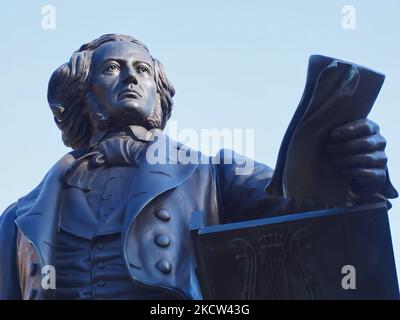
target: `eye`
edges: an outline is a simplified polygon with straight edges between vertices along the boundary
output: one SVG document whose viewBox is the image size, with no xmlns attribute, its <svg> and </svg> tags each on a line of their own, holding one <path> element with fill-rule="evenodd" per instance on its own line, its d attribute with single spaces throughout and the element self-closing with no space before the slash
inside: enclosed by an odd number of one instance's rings
<svg viewBox="0 0 400 320">
<path fill-rule="evenodd" d="M 145 73 L 150 74 L 150 71 L 148 67 L 144 65 L 139 65 L 137 71 L 140 73 Z"/>
<path fill-rule="evenodd" d="M 111 64 L 107 66 L 106 67 L 104 70 L 106 72 L 110 73 L 114 73 L 120 70 L 120 67 L 116 64 Z"/>
</svg>

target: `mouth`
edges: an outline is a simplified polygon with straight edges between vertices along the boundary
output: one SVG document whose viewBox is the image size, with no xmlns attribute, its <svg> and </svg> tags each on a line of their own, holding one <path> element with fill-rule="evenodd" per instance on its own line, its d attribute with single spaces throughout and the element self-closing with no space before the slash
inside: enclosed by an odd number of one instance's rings
<svg viewBox="0 0 400 320">
<path fill-rule="evenodd" d="M 138 99 L 142 97 L 142 95 L 136 91 L 134 90 L 125 90 L 118 95 L 118 99 Z"/>
</svg>

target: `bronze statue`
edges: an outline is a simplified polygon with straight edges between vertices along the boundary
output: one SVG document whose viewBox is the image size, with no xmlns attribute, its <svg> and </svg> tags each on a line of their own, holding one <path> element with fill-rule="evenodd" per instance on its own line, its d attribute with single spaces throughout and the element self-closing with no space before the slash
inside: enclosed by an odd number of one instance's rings
<svg viewBox="0 0 400 320">
<path fill-rule="evenodd" d="M 55 71 L 50 80 L 48 90 L 48 101 L 65 144 L 73 149 L 55 164 L 36 188 L 6 209 L 0 219 L 0 299 L 169 299 L 178 298 L 201 299 L 202 295 L 194 269 L 195 261 L 189 230 L 189 222 L 192 212 L 202 210 L 206 212 L 207 224 L 217 224 L 305 211 L 322 207 L 310 199 L 298 199 L 267 195 L 264 190 L 274 171 L 263 164 L 255 163 L 252 173 L 247 175 L 235 175 L 237 163 L 223 161 L 230 157 L 227 151 L 222 151 L 214 158 L 222 160 L 215 163 L 180 163 L 150 163 L 146 158 L 147 151 L 153 143 L 164 143 L 170 147 L 161 157 L 170 158 L 170 154 L 187 152 L 188 148 L 172 140 L 162 132 L 171 114 L 175 90 L 168 79 L 161 63 L 151 55 L 144 44 L 130 36 L 107 34 L 83 46 L 73 54 L 70 60 Z M 378 125 L 369 120 L 360 119 L 331 130 L 326 151 L 332 164 L 351 177 L 353 182 L 349 195 L 348 205 L 395 197 L 396 193 L 390 185 L 386 168 L 385 139 L 380 135 Z M 53 265 L 56 272 L 56 287 L 47 288 L 43 286 L 43 269 Z"/>
</svg>

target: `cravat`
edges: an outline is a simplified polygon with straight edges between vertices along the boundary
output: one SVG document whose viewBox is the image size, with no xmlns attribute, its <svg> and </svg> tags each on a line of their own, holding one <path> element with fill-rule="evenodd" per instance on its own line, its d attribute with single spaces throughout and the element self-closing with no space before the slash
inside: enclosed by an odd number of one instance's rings
<svg viewBox="0 0 400 320">
<path fill-rule="evenodd" d="M 140 154 L 145 144 L 125 135 L 126 136 L 115 136 L 107 139 L 101 142 L 96 146 L 90 149 L 86 154 L 75 160 L 67 170 L 65 174 L 65 180 L 67 185 L 80 188 L 86 191 L 91 190 L 91 184 L 94 178 L 100 170 L 108 167 L 119 166 L 138 166 Z"/>
</svg>

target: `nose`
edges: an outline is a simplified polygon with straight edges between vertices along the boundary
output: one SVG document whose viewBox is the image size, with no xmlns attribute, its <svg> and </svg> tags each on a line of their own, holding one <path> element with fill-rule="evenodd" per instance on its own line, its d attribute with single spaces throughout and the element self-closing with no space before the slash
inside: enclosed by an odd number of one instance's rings
<svg viewBox="0 0 400 320">
<path fill-rule="evenodd" d="M 135 71 L 133 67 L 128 67 L 130 68 L 127 68 L 126 78 L 124 79 L 124 83 L 128 85 L 131 84 L 137 85 L 138 83 L 137 77 L 136 76 Z"/>
</svg>

